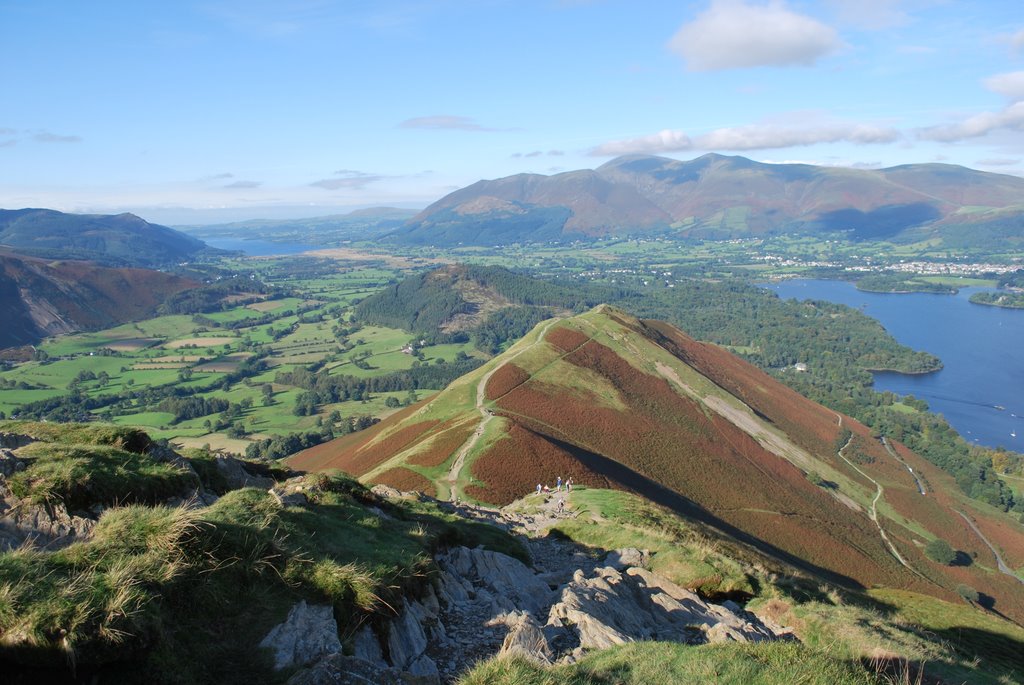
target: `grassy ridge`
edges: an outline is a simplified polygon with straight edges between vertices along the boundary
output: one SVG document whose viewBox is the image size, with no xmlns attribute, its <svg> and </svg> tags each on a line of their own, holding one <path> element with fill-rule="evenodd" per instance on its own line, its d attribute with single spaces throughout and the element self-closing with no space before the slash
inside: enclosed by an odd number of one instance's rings
<svg viewBox="0 0 1024 685">
<path fill-rule="evenodd" d="M 85 510 L 106 504 L 90 539 L 50 552 L 27 547 L 0 554 L 0 664 L 13 682 L 30 682 L 73 670 L 81 677 L 98 676 L 116 682 L 181 683 L 275 682 L 288 674 L 272 674 L 269 659 L 255 646 L 298 599 L 331 604 L 346 636 L 363 622 L 384 619 L 399 593 L 420 587 L 431 568 L 433 551 L 449 544 L 481 545 L 525 559 L 523 548 L 500 529 L 448 515 L 429 502 L 408 501 L 396 503 L 383 502 L 352 479 L 337 473 L 309 475 L 301 485 L 310 502 L 303 506 L 284 506 L 265 490 L 245 489 L 228 492 L 210 507 L 198 509 L 164 506 L 168 473 L 138 467 L 153 459 L 122 447 L 143 434 L 116 427 L 69 425 L 63 435 L 48 425 L 4 423 L 2 429 L 44 439 L 20 450 L 29 466 L 11 484 L 16 490 L 29 483 L 27 495 Z M 218 490 L 217 470 L 202 457 L 190 460 L 205 485 Z M 59 487 L 41 488 L 54 470 L 66 476 Z M 187 471 L 161 462 L 175 483 Z M 387 516 L 370 510 L 370 505 L 386 510 Z M 147 502 L 125 506 L 110 506 L 120 502 Z"/>
<path fill-rule="evenodd" d="M 589 654 L 575 664 L 548 669 L 519 658 L 492 659 L 476 667 L 459 681 L 459 685 L 647 685 L 651 683 L 714 683 L 724 685 L 881 685 L 890 681 L 866 671 L 859 663 L 848 661 L 819 650 L 792 643 L 772 643 L 700 646 L 694 647 L 670 643 L 633 643 Z"/>
</svg>

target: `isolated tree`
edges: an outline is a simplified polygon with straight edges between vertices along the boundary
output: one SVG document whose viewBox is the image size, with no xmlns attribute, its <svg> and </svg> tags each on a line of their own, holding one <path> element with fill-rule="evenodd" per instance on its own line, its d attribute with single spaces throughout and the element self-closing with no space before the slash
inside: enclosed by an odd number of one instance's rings
<svg viewBox="0 0 1024 685">
<path fill-rule="evenodd" d="M 957 555 L 955 550 L 944 540 L 938 538 L 929 542 L 925 548 L 925 553 L 928 558 L 938 563 L 949 565 L 955 561 Z"/>
<path fill-rule="evenodd" d="M 972 603 L 978 603 L 980 595 L 977 590 L 970 586 L 965 584 L 961 584 L 957 586 L 957 593 L 965 600 Z"/>
</svg>

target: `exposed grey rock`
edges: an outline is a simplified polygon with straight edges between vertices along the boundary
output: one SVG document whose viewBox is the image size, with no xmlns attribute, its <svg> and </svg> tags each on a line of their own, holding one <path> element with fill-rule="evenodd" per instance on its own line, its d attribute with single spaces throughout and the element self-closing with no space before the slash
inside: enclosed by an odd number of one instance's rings
<svg viewBox="0 0 1024 685">
<path fill-rule="evenodd" d="M 387 663 L 384 659 L 378 639 L 370 626 L 362 626 L 353 636 L 351 640 L 351 644 L 353 656 L 380 667 L 387 667 Z"/>
<path fill-rule="evenodd" d="M 510 617 L 509 624 L 509 631 L 505 638 L 499 653 L 503 655 L 519 655 L 541 664 L 551 664 L 553 657 L 553 652 L 546 636 L 538 622 L 528 613 L 517 612 Z"/>
<path fill-rule="evenodd" d="M 428 640 L 423 627 L 429 614 L 420 603 L 415 601 L 409 602 L 403 598 L 399 614 L 389 625 L 387 640 L 389 658 L 392 665 L 402 670 L 406 670 L 426 651 Z"/>
<path fill-rule="evenodd" d="M 0 476 L 5 478 L 11 476 L 15 473 L 25 468 L 25 463 L 19 459 L 13 452 L 8 449 L 0 449 Z"/>
<path fill-rule="evenodd" d="M 226 485 L 230 490 L 234 490 L 247 487 L 252 487 L 267 490 L 274 486 L 274 482 L 271 478 L 253 475 L 246 471 L 241 461 L 230 456 L 216 455 L 214 462 L 219 473 L 225 480 Z"/>
<path fill-rule="evenodd" d="M 339 653 L 341 649 L 337 626 L 331 605 L 307 605 L 305 601 L 301 601 L 291 609 L 285 622 L 275 626 L 261 642 L 259 646 L 273 649 L 275 668 L 278 669 L 309 664 L 331 654 Z"/>
<path fill-rule="evenodd" d="M 2 432 L 0 432 L 0 447 L 13 450 L 28 445 L 36 440 L 30 436 L 21 434 Z"/>
<path fill-rule="evenodd" d="M 636 548 L 624 548 L 609 552 L 605 559 L 604 564 L 617 570 L 621 571 L 629 567 L 647 567 L 650 562 L 650 554 L 649 550 L 640 550 Z"/>
<path fill-rule="evenodd" d="M 4 482 L 0 478 L 0 551 L 16 548 L 27 542 L 47 550 L 60 549 L 72 543 L 89 539 L 96 524 L 96 520 L 69 514 L 65 506 L 59 503 L 46 506 L 35 504 L 27 500 L 21 500 L 14 496 Z"/>
<path fill-rule="evenodd" d="M 371 492 L 385 499 L 399 499 L 403 498 L 403 493 L 397 489 L 383 484 L 378 484 L 371 487 Z"/>
<path fill-rule="evenodd" d="M 287 681 L 287 685 L 438 685 L 439 681 L 437 675 L 417 675 L 397 669 L 378 666 L 358 658 L 335 654 L 321 660 L 312 667 L 296 673 Z"/>
<path fill-rule="evenodd" d="M 382 519 L 389 520 L 394 520 L 394 518 L 382 510 L 378 507 L 374 506 L 367 506 L 366 509 L 368 512 Z"/>
<path fill-rule="evenodd" d="M 508 601 L 498 601 L 498 606 L 538 613 L 550 604 L 553 597 L 549 586 L 520 561 L 503 554 L 479 548 L 470 550 L 464 547 L 457 547 L 437 557 L 441 570 L 477 583 L 492 595 Z"/>
<path fill-rule="evenodd" d="M 299 477 L 291 478 L 283 482 L 273 485 L 268 491 L 277 501 L 282 506 L 305 506 L 310 501 L 306 492 L 306 485 L 304 477 Z"/>
<path fill-rule="evenodd" d="M 431 658 L 424 654 L 422 654 L 407 668 L 408 673 L 428 680 L 433 683 L 440 683 L 440 675 L 436 664 Z"/>
<path fill-rule="evenodd" d="M 739 614 L 725 607 L 704 602 L 695 594 L 658 575 L 644 569 L 632 567 L 622 573 L 610 567 L 595 570 L 593 577 L 586 577 L 578 571 L 572 582 L 563 590 L 559 602 L 552 606 L 548 619 L 548 626 L 567 626 L 579 636 L 580 646 L 586 649 L 601 649 L 625 642 L 648 639 L 691 643 L 730 640 L 749 642 L 776 639 L 776 635 L 752 614 Z"/>
<path fill-rule="evenodd" d="M 146 451 L 146 455 L 158 463 L 169 463 L 177 467 L 190 471 L 194 474 L 195 472 L 190 462 L 175 451 L 165 445 L 157 443 L 152 443 Z"/>
</svg>

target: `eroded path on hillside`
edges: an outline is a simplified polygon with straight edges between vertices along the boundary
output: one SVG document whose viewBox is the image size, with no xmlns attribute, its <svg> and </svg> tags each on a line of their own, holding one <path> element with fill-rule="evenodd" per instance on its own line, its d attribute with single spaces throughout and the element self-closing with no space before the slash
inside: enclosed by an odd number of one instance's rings
<svg viewBox="0 0 1024 685">
<path fill-rule="evenodd" d="M 914 570 L 900 554 L 882 526 L 877 513 L 877 504 L 884 494 L 884 489 L 880 483 L 871 477 L 845 456 L 844 451 L 852 444 L 854 437 L 852 433 L 846 443 L 838 450 L 837 455 L 842 459 L 852 468 L 876 486 L 877 490 L 868 514 L 870 519 L 874 522 L 879 531 L 881 538 L 894 557 L 905 567 L 910 570 Z M 837 412 L 836 416 L 840 427 L 844 424 L 842 415 Z"/>
<path fill-rule="evenodd" d="M 886 437 L 882 436 L 881 440 L 889 454 L 905 466 L 916 482 L 920 495 L 927 495 L 926 490 L 921 480 L 917 474 L 909 464 L 897 454 Z"/>
<path fill-rule="evenodd" d="M 1005 562 L 996 548 L 987 538 L 978 527 L 974 521 L 962 511 L 957 510 L 957 513 L 965 520 L 975 533 L 990 550 L 993 554 L 997 563 L 997 567 L 1000 572 L 1010 576 L 1024 585 L 1024 580 L 1013 571 Z"/>
<path fill-rule="evenodd" d="M 475 447 L 485 432 L 487 424 L 495 417 L 484 405 L 486 398 L 486 387 L 493 374 L 520 355 L 531 349 L 538 344 L 542 343 L 547 332 L 551 327 L 560 320 L 556 318 L 548 322 L 540 332 L 535 340 L 510 356 L 485 374 L 477 385 L 476 400 L 476 408 L 481 417 L 472 435 L 460 448 L 450 469 L 446 480 L 449 488 L 449 499 L 454 502 L 457 498 L 456 487 L 459 474 L 464 467 L 466 457 Z"/>
</svg>

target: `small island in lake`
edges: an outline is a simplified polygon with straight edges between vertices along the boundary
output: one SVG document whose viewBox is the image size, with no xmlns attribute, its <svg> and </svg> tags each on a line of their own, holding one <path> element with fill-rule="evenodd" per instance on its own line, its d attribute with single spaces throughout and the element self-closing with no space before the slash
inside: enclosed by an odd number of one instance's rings
<svg viewBox="0 0 1024 685">
<path fill-rule="evenodd" d="M 855 285 L 858 290 L 869 292 L 902 294 L 912 293 L 957 294 L 958 288 L 944 283 L 927 281 L 906 274 L 880 273 L 866 276 L 856 281 Z"/>
<path fill-rule="evenodd" d="M 969 299 L 970 302 L 975 304 L 1015 309 L 1024 309 L 1024 292 L 980 292 L 972 295 Z"/>
</svg>

